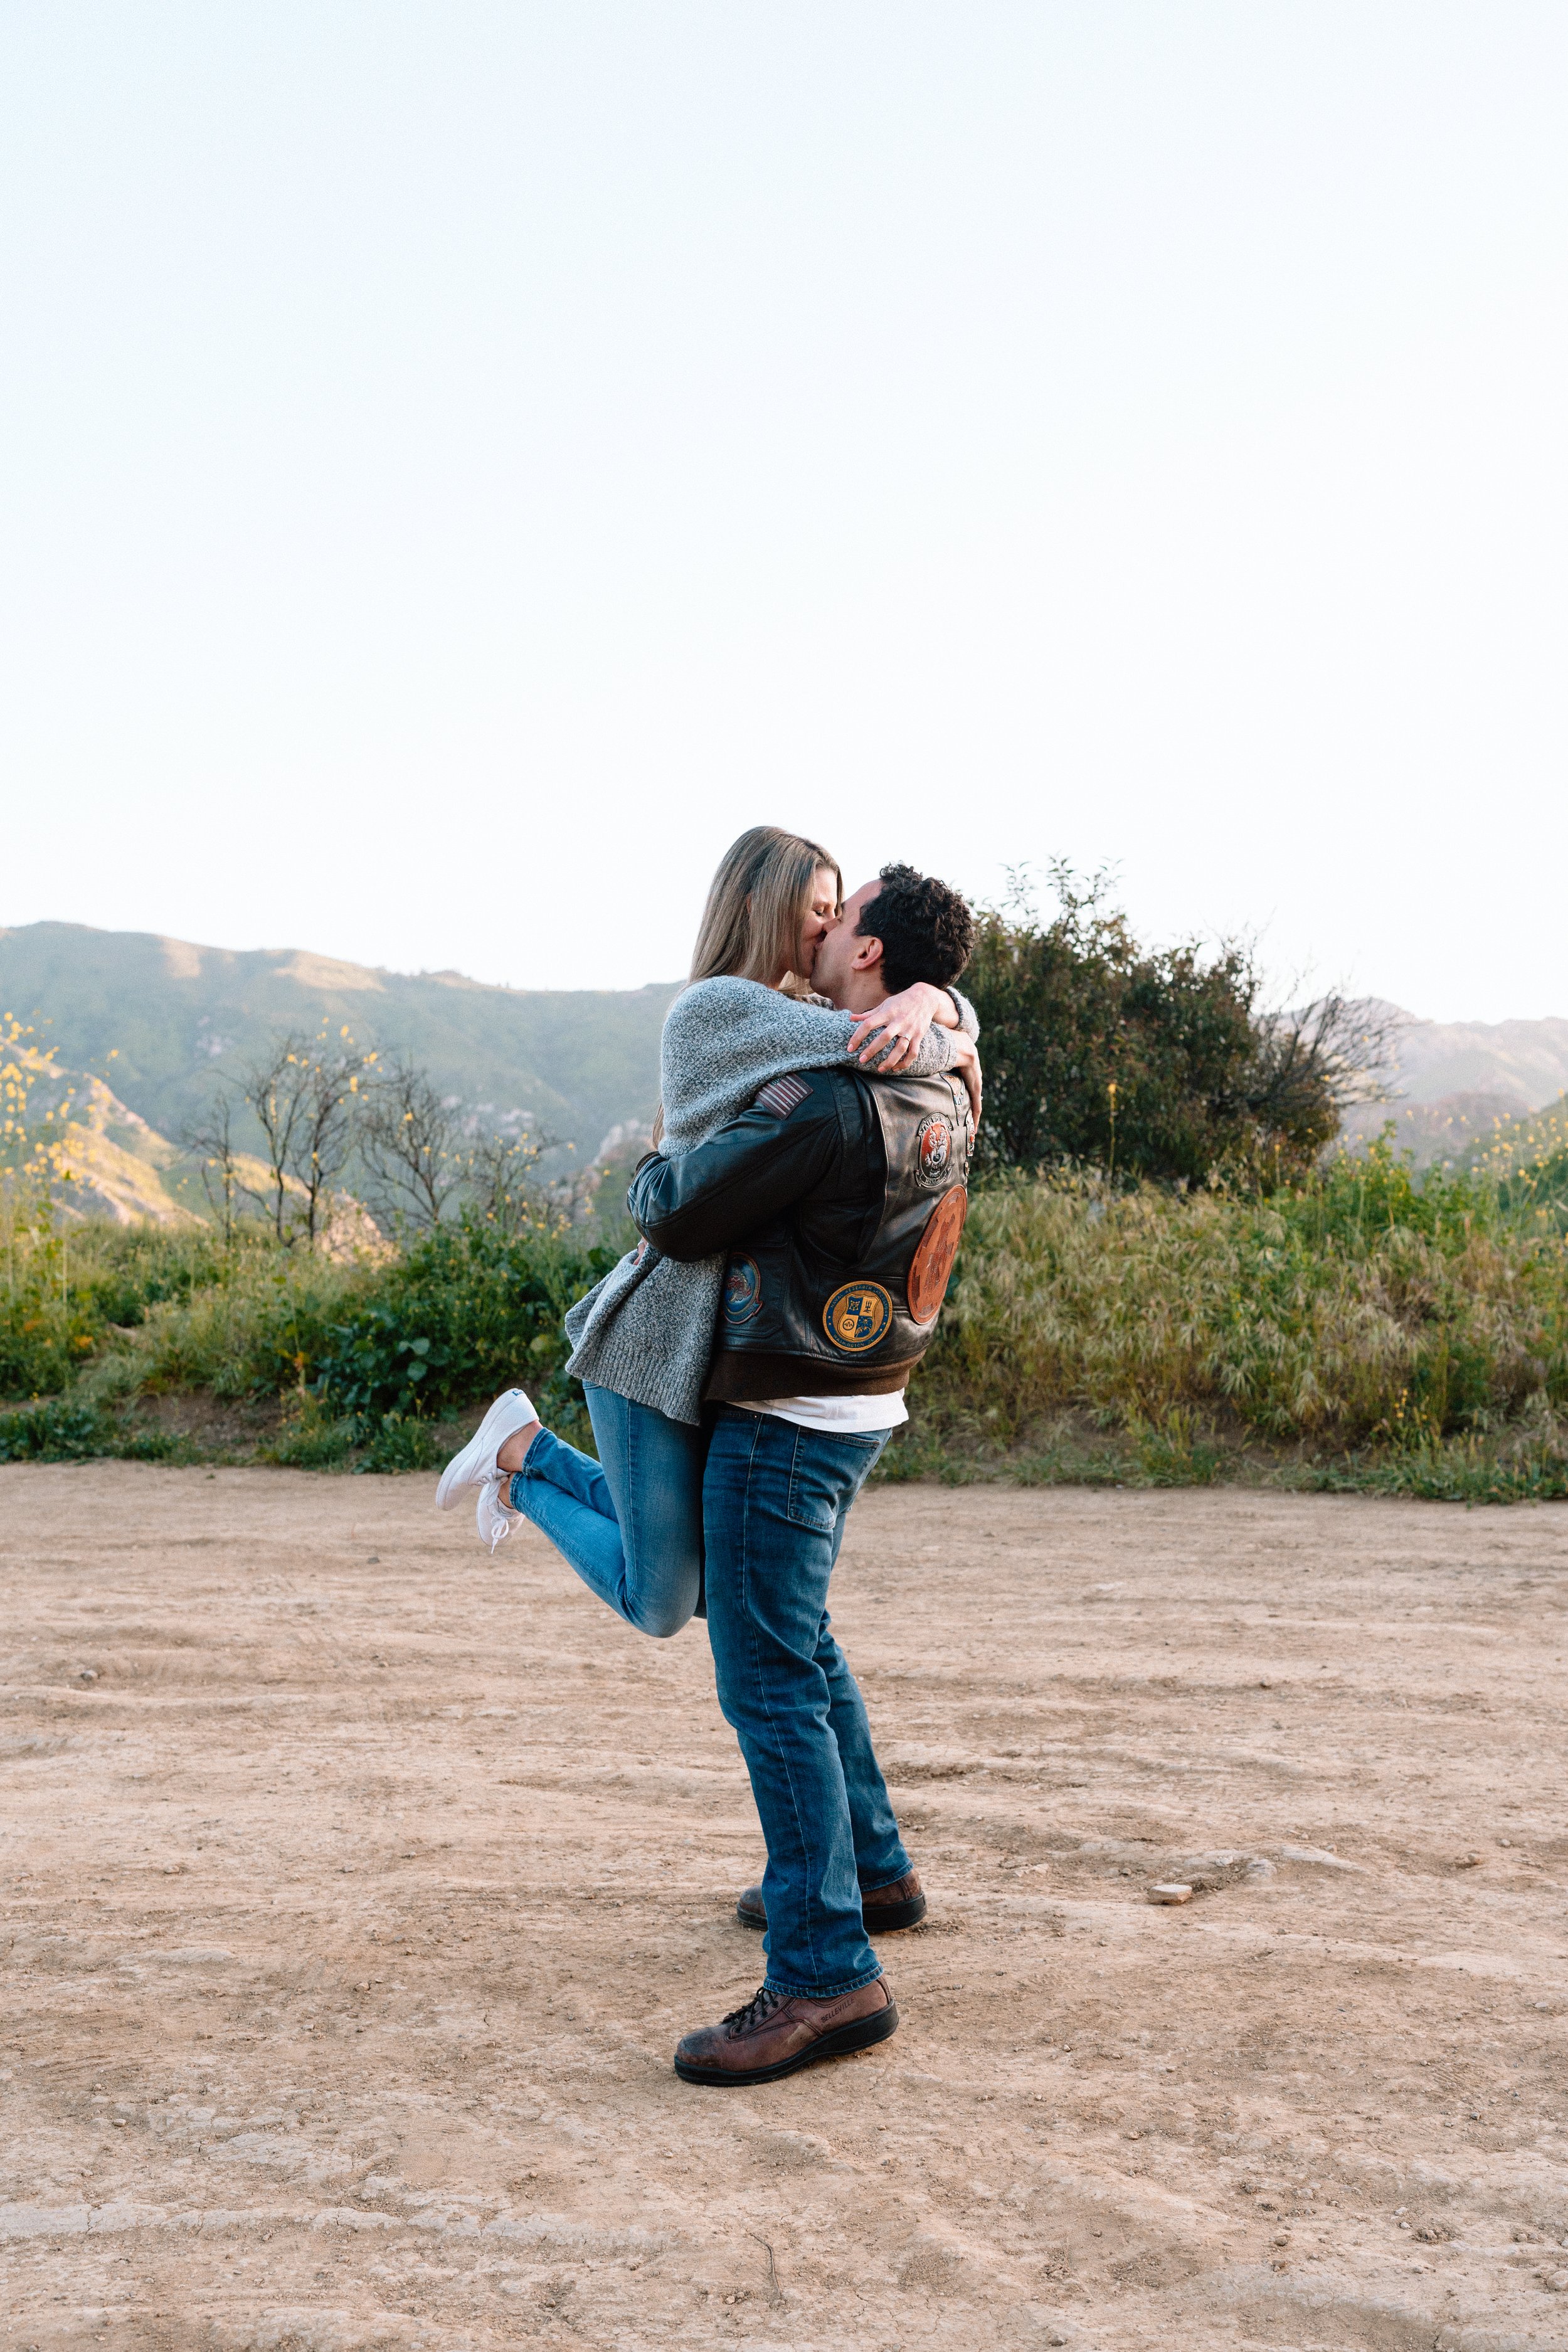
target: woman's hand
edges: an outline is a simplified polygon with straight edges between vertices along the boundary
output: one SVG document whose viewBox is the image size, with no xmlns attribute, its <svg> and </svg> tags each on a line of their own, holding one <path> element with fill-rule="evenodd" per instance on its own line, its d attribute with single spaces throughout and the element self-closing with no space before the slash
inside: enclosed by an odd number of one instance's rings
<svg viewBox="0 0 1568 2352">
<path fill-rule="evenodd" d="M 847 1051 L 864 1065 L 874 1063 L 882 1075 L 892 1075 L 904 1067 L 920 1045 L 934 1019 L 952 1026 L 957 1021 L 956 1010 L 947 991 L 918 982 L 859 1017 L 848 1041 Z"/>
<path fill-rule="evenodd" d="M 954 1051 L 952 1072 L 962 1079 L 969 1096 L 974 1129 L 978 1129 L 982 1115 L 983 1087 L 983 1070 L 974 1040 L 961 1032 L 952 1041 Z"/>
</svg>

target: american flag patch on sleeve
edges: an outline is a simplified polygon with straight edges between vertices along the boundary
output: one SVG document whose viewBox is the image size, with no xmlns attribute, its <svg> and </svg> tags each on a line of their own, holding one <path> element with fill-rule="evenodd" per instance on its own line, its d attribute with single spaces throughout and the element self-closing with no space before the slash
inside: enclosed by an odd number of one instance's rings
<svg viewBox="0 0 1568 2352">
<path fill-rule="evenodd" d="M 785 1076 L 773 1080 L 763 1087 L 755 1097 L 753 1106 L 765 1108 L 780 1118 L 785 1118 L 809 1096 L 810 1088 L 798 1076 Z"/>
</svg>

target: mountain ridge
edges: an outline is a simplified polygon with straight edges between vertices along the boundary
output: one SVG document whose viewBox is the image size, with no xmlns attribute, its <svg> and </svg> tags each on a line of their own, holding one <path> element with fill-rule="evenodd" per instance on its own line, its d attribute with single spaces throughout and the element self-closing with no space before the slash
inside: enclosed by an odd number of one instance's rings
<svg viewBox="0 0 1568 2352">
<path fill-rule="evenodd" d="M 121 1101 L 163 1136 L 177 1139 L 198 1121 L 216 1081 L 285 1029 L 348 1028 L 360 1045 L 408 1053 L 458 1107 L 474 1133 L 552 1135 L 585 1160 L 613 1129 L 647 1123 L 657 1103 L 658 1043 L 664 1014 L 683 982 L 652 982 L 637 990 L 512 990 L 449 969 L 408 973 L 355 963 L 310 948 L 229 950 L 159 935 L 50 921 L 0 929 L 0 1009 L 38 1024 L 36 1043 L 54 1046 L 63 1066 L 110 1078 Z M 1424 1161 L 1465 1147 L 1504 1120 L 1541 1109 L 1568 1088 L 1568 1017 L 1438 1024 L 1405 1015 L 1395 1044 L 1394 1100 L 1356 1107 L 1344 1122 L 1347 1143 L 1363 1139 L 1393 1119 L 1398 1142 Z"/>
<path fill-rule="evenodd" d="M 1371 999 L 1368 1012 L 1397 1020 L 1390 1074 L 1394 1099 L 1354 1106 L 1345 1116 L 1342 1138 L 1352 1146 L 1377 1135 L 1392 1120 L 1396 1148 L 1411 1151 L 1418 1166 L 1464 1151 L 1489 1138 L 1498 1127 L 1542 1109 L 1568 1089 L 1568 1017 L 1512 1018 L 1499 1022 L 1426 1023 L 1394 1005 Z"/>
<path fill-rule="evenodd" d="M 613 1127 L 648 1118 L 657 1101 L 658 1042 L 665 1013 L 682 982 L 652 983 L 635 991 L 516 991 L 474 981 L 460 973 L 398 973 L 298 948 L 235 950 L 147 932 L 114 931 L 54 921 L 0 929 L 0 1011 L 16 1014 L 71 1068 L 112 1074 L 114 1089 L 125 1105 L 163 1135 L 177 1138 L 198 1120 L 216 1082 L 282 1030 L 349 1029 L 359 1045 L 408 1054 L 458 1106 L 475 1132 L 548 1134 L 586 1157 Z"/>
</svg>

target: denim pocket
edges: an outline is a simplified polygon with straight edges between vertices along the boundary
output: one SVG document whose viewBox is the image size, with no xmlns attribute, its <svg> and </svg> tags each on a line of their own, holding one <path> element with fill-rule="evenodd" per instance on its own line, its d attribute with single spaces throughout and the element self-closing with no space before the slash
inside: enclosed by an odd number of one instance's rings
<svg viewBox="0 0 1568 2352">
<path fill-rule="evenodd" d="M 785 1517 L 795 1525 L 830 1537 L 842 1513 L 853 1500 L 887 1440 L 888 1432 L 829 1433 L 802 1429 L 797 1433 L 791 1469 Z"/>
</svg>

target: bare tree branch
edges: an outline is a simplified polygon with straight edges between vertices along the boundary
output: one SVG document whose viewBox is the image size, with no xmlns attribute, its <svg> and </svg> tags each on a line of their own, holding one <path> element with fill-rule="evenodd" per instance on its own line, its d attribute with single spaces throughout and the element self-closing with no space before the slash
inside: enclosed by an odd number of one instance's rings
<svg viewBox="0 0 1568 2352">
<path fill-rule="evenodd" d="M 462 1195 L 469 1181 L 471 1154 L 462 1150 L 457 1109 L 438 1096 L 426 1073 L 402 1055 L 384 1066 L 367 1087 L 359 1139 L 360 1159 L 367 1178 L 368 1202 L 379 1223 L 431 1228 L 442 1223 L 451 1204 Z"/>
<path fill-rule="evenodd" d="M 219 1218 L 226 1249 L 232 1245 L 237 1218 L 236 1199 L 243 1188 L 238 1171 L 238 1153 L 232 1138 L 233 1101 L 229 1093 L 216 1090 L 200 1121 L 185 1130 L 182 1138 L 186 1149 L 199 1159 L 201 1180 L 208 1202 Z"/>
<path fill-rule="evenodd" d="M 362 1086 L 378 1058 L 374 1054 L 356 1055 L 346 1029 L 332 1042 L 324 1025 L 314 1040 L 293 1032 L 239 1074 L 239 1087 L 262 1131 L 268 1178 L 264 1191 L 240 1180 L 239 1188 L 266 1213 L 279 1243 L 290 1246 L 302 1233 L 313 1250 L 331 1220 L 333 1191 L 347 1168 L 356 1147 Z"/>
<path fill-rule="evenodd" d="M 1297 1012 L 1254 1015 L 1258 1045 L 1248 1102 L 1258 1114 L 1288 1118 L 1293 1105 L 1326 1092 L 1340 1113 L 1353 1105 L 1394 1099 L 1398 1041 L 1410 1017 L 1374 999 L 1350 999 L 1332 992 Z"/>
<path fill-rule="evenodd" d="M 475 1145 L 468 1157 L 465 1178 L 468 1203 L 476 1215 L 510 1234 L 531 1225 L 554 1224 L 556 1213 L 546 1188 L 540 1182 L 536 1171 L 542 1153 L 555 1146 L 556 1139 L 547 1136 L 536 1139 L 526 1135 L 514 1141 L 494 1134 Z"/>
</svg>

